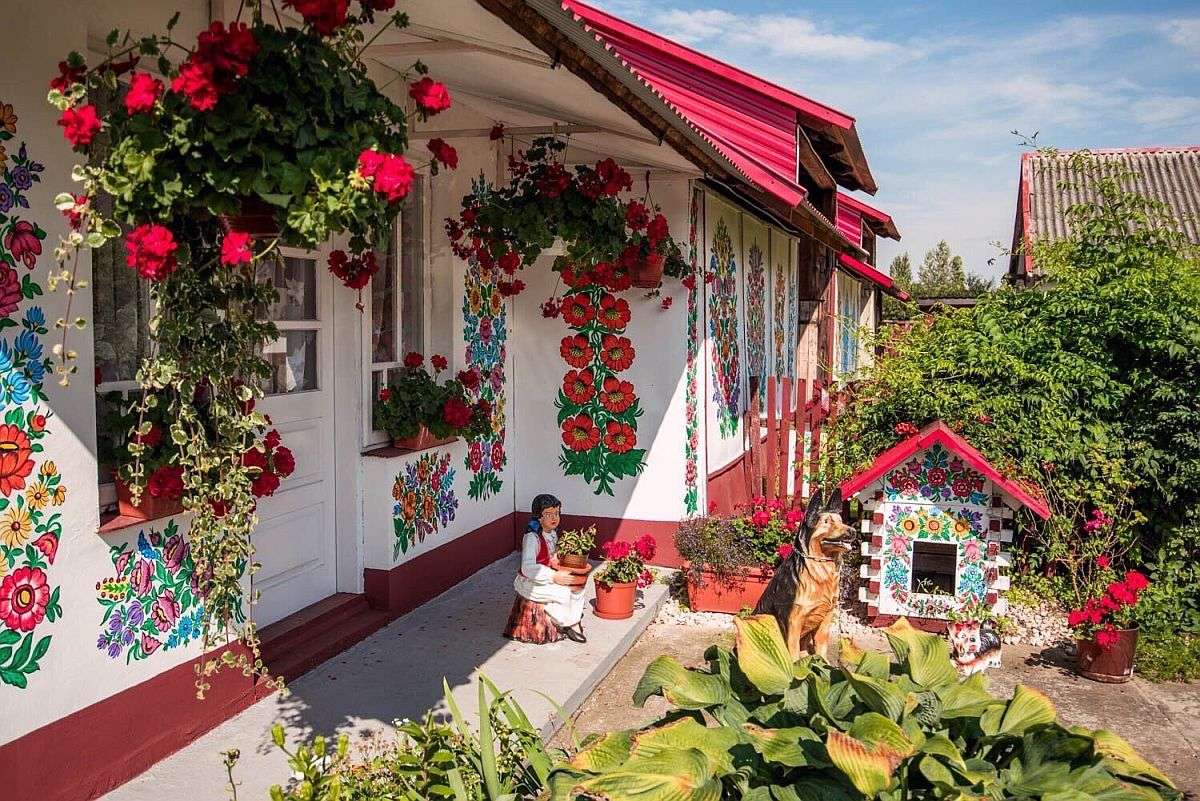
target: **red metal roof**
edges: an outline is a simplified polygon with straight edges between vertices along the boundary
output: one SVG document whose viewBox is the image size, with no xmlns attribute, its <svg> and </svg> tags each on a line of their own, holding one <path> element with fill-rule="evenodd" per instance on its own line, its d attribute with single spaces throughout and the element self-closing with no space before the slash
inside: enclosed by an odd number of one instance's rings
<svg viewBox="0 0 1200 801">
<path fill-rule="evenodd" d="M 956 454 L 978 471 L 988 478 L 1003 491 L 1043 519 L 1050 518 L 1050 509 L 1040 490 L 1025 483 L 1008 477 L 999 472 L 983 455 L 944 423 L 938 420 L 884 452 L 866 469 L 841 484 L 843 498 L 853 496 L 917 453 L 937 444 Z"/>
<path fill-rule="evenodd" d="M 858 213 L 867 224 L 877 235 L 900 240 L 900 235 L 891 216 L 865 203 L 850 195 L 839 191 L 837 195 L 837 201 L 840 219 L 842 206 Z"/>
<path fill-rule="evenodd" d="M 857 276 L 875 284 L 888 294 L 902 301 L 906 301 L 910 299 L 910 294 L 896 286 L 892 278 L 869 265 L 845 253 L 838 253 L 838 260 L 839 266 Z"/>
<path fill-rule="evenodd" d="M 806 191 L 798 182 L 796 139 L 798 120 L 805 120 L 824 128 L 853 133 L 854 119 L 849 116 L 578 1 L 563 0 L 563 5 L 609 45 L 631 69 L 685 117 L 756 184 L 792 208 L 806 198 Z"/>
<path fill-rule="evenodd" d="M 836 224 L 839 231 L 853 244 L 862 248 L 862 215 L 856 210 L 841 202 L 841 197 L 839 193 L 836 209 Z"/>
</svg>

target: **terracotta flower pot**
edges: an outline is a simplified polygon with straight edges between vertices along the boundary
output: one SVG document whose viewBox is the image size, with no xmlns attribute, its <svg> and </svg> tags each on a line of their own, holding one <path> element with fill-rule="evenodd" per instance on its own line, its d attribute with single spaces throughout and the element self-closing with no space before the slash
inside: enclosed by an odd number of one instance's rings
<svg viewBox="0 0 1200 801">
<path fill-rule="evenodd" d="M 587 556 L 582 554 L 561 554 L 558 559 L 559 563 L 564 567 L 576 569 L 582 569 L 588 566 Z"/>
<path fill-rule="evenodd" d="M 1109 683 L 1123 683 L 1131 680 L 1139 629 L 1135 628 L 1117 630 L 1117 640 L 1110 648 L 1104 649 L 1093 639 L 1085 640 L 1077 639 L 1077 671 L 1083 676 L 1093 680 Z"/>
<path fill-rule="evenodd" d="M 131 489 L 121 478 L 115 480 L 118 503 L 118 512 L 121 516 L 135 518 L 143 520 L 154 520 L 168 517 L 182 513 L 183 508 L 181 499 L 154 498 L 143 488 L 140 503 L 133 505 Z"/>
<path fill-rule="evenodd" d="M 397 448 L 416 451 L 430 448 L 450 443 L 456 440 L 455 436 L 440 438 L 433 436 L 423 424 L 417 434 L 411 437 L 393 439 L 393 445 Z"/>
<path fill-rule="evenodd" d="M 632 616 L 637 593 L 637 582 L 616 583 L 611 585 L 597 582 L 596 587 L 595 615 L 600 618 L 613 620 L 626 619 Z"/>
<path fill-rule="evenodd" d="M 663 257 L 658 256 L 644 260 L 637 264 L 632 271 L 632 282 L 634 287 L 641 288 L 655 288 L 661 284 L 665 261 Z"/>
<path fill-rule="evenodd" d="M 773 570 L 766 568 L 744 568 L 742 573 L 722 580 L 712 571 L 702 569 L 699 583 L 693 576 L 689 563 L 685 562 L 684 567 L 688 593 L 689 607 L 694 611 L 738 614 L 745 606 L 754 609 L 773 576 Z"/>
<path fill-rule="evenodd" d="M 256 196 L 241 197 L 241 207 L 238 214 L 230 215 L 222 215 L 221 220 L 229 230 L 247 233 L 255 237 L 276 237 L 280 232 L 276 216 L 277 208 L 267 203 Z"/>
</svg>

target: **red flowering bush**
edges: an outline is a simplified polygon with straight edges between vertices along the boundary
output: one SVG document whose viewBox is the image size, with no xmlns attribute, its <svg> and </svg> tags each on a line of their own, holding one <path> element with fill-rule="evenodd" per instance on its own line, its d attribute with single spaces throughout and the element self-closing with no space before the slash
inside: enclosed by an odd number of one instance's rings
<svg viewBox="0 0 1200 801">
<path fill-rule="evenodd" d="M 93 105 L 89 104 L 64 109 L 57 124 L 64 128 L 64 136 L 72 145 L 76 149 L 85 148 L 91 144 L 95 136 L 102 129 L 102 123 Z"/>
<path fill-rule="evenodd" d="M 758 497 L 732 515 L 717 515 L 699 516 L 682 521 L 675 537 L 676 548 L 689 565 L 689 575 L 694 583 L 703 584 L 705 571 L 715 574 L 719 581 L 727 582 L 750 568 L 775 568 L 794 551 L 794 542 L 803 519 L 803 510 L 789 508 L 782 502 Z"/>
<path fill-rule="evenodd" d="M 1106 650 L 1112 647 L 1118 639 L 1117 630 L 1131 628 L 1137 625 L 1137 606 L 1141 592 L 1150 585 L 1145 575 L 1135 570 L 1127 571 L 1122 579 L 1118 580 L 1108 557 L 1104 555 L 1096 560 L 1098 569 L 1094 581 L 1104 589 L 1085 600 L 1082 606 L 1068 612 L 1067 621 L 1076 639 L 1094 639 L 1099 646 Z"/>
<path fill-rule="evenodd" d="M 163 91 L 163 82 L 146 73 L 135 73 L 131 79 L 128 90 L 124 99 L 124 104 L 129 115 L 148 112 L 152 110 Z"/>
<path fill-rule="evenodd" d="M 221 263 L 226 266 L 233 266 L 252 263 L 254 256 L 252 237 L 248 234 L 236 231 L 230 231 L 222 240 L 220 256 Z"/>
<path fill-rule="evenodd" d="M 243 466 L 249 469 L 252 474 L 251 491 L 256 498 L 271 496 L 279 488 L 282 479 L 288 477 L 295 469 L 295 460 L 291 450 L 281 445 L 281 438 L 277 430 L 271 430 L 264 436 L 263 440 L 245 451 L 241 459 Z"/>
<path fill-rule="evenodd" d="M 475 440 L 491 431 L 491 406 L 485 399 L 471 403 L 467 393 L 478 386 L 479 376 L 473 371 L 465 370 L 441 383 L 434 376 L 448 370 L 449 362 L 443 355 L 435 354 L 429 359 L 434 375 L 424 368 L 425 357 L 416 351 L 405 355 L 401 377 L 379 391 L 375 423 L 394 439 L 415 437 L 423 426 L 436 437 L 462 436 Z"/>
<path fill-rule="evenodd" d="M 595 574 L 595 582 L 609 586 L 622 583 L 637 582 L 639 587 L 645 587 L 653 582 L 653 575 L 646 567 L 646 563 L 654 558 L 656 551 L 656 543 L 650 535 L 644 535 L 632 543 L 624 540 L 611 540 L 601 545 L 601 553 L 606 562 Z"/>
</svg>

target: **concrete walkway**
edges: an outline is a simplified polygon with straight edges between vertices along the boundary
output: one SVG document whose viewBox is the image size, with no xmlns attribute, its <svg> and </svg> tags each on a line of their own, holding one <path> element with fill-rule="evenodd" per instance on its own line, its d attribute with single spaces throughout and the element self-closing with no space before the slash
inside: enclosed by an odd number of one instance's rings
<svg viewBox="0 0 1200 801">
<path fill-rule="evenodd" d="M 519 562 L 516 554 L 492 565 L 293 682 L 289 698 L 273 696 L 249 708 L 116 790 L 103 796 L 104 801 L 159 801 L 183 797 L 195 801 L 219 801 L 229 797 L 220 751 L 240 749 L 238 798 L 244 801 L 266 801 L 270 785 L 287 783 L 289 772 L 283 754 L 271 743 L 269 729 L 275 723 L 284 724 L 290 744 L 319 734 L 346 733 L 356 742 L 391 733 L 393 720 L 420 717 L 427 709 L 444 710 L 441 679 L 445 676 L 465 714 L 473 716 L 477 706 L 477 675 L 481 671 L 502 689 L 512 690 L 532 721 L 547 736 L 559 727 L 552 704 L 538 693 L 545 693 L 573 714 L 649 625 L 666 596 L 667 587 L 658 583 L 643 591 L 644 601 L 629 621 L 608 621 L 585 615 L 584 625 L 589 641 L 585 646 L 569 641 L 543 646 L 515 643 L 500 636 L 513 599 L 512 581 Z"/>
</svg>

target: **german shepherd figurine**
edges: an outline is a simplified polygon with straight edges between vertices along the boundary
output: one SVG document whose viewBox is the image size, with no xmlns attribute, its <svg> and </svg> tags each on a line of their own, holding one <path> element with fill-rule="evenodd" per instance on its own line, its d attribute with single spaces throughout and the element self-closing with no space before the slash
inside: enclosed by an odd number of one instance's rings
<svg viewBox="0 0 1200 801">
<path fill-rule="evenodd" d="M 835 491 L 827 504 L 822 507 L 820 490 L 809 501 L 803 526 L 797 535 L 793 552 L 778 568 L 755 609 L 755 614 L 772 614 L 778 621 L 793 660 L 812 653 L 826 659 L 834 609 L 837 602 L 841 556 L 852 547 L 852 529 L 842 522 L 840 512 L 842 501 L 840 489 Z"/>
</svg>

